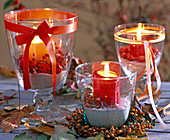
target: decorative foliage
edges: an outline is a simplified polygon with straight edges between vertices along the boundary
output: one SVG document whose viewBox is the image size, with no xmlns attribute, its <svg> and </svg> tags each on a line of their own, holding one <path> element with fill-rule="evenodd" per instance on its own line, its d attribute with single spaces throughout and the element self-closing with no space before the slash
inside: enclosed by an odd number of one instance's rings
<svg viewBox="0 0 170 140">
<path fill-rule="evenodd" d="M 20 110 L 16 110 L 16 106 L 13 108 L 12 106 L 9 111 L 9 108 L 8 111 L 5 109 L 1 109 L 0 112 L 0 121 L 1 125 L 0 128 L 2 128 L 2 132 L 4 133 L 8 133 L 19 127 L 19 126 L 21 123 L 21 119 L 26 117 L 28 118 L 30 117 L 30 113 L 34 110 L 35 105 L 31 105 L 33 106 L 25 106 Z"/>
<path fill-rule="evenodd" d="M 25 8 L 25 6 L 19 1 L 21 0 L 7 0 L 4 5 L 3 9 L 6 10 L 8 8 L 13 7 L 13 10 L 21 10 Z"/>
</svg>

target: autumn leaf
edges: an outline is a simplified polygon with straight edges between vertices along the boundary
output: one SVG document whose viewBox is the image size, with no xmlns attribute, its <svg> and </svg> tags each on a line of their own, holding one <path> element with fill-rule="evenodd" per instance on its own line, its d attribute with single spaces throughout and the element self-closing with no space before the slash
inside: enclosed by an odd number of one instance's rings
<svg viewBox="0 0 170 140">
<path fill-rule="evenodd" d="M 69 139 L 73 140 L 76 140 L 78 138 L 75 138 L 79 136 L 78 135 L 74 130 L 75 129 L 72 130 L 65 126 L 61 125 L 55 125 L 55 130 L 54 134 L 51 138 L 50 140 L 57 140 L 55 139 L 60 140 L 71 140 Z"/>
<path fill-rule="evenodd" d="M 30 129 L 34 130 L 38 132 L 41 132 L 47 135 L 52 136 L 54 132 L 54 128 L 48 126 L 44 126 L 32 127 L 29 126 L 29 120 L 28 120 L 23 124 Z"/>
<path fill-rule="evenodd" d="M 19 128 L 18 127 L 21 123 L 22 118 L 25 118 L 30 116 L 30 114 L 34 109 L 35 105 L 31 105 L 33 106 L 25 106 L 21 109 L 23 110 L 17 110 L 15 109 L 14 111 L 13 108 L 9 108 L 13 110 L 13 111 L 8 111 L 10 110 L 6 111 L 4 108 L 4 110 L 0 110 L 0 112 L 3 114 L 0 114 L 0 121 L 2 122 L 0 128 L 2 128 L 2 132 L 4 133 L 8 133 L 15 129 L 15 128 Z"/>
<path fill-rule="evenodd" d="M 45 119 L 43 117 L 35 113 L 31 114 L 30 113 L 29 119 L 34 120 L 43 121 Z"/>
<path fill-rule="evenodd" d="M 9 111 L 16 110 L 20 110 L 18 109 L 22 110 L 24 107 L 28 107 L 28 105 L 24 104 L 20 104 L 20 107 L 19 104 L 12 104 L 12 105 L 5 107 L 4 110 Z"/>
</svg>

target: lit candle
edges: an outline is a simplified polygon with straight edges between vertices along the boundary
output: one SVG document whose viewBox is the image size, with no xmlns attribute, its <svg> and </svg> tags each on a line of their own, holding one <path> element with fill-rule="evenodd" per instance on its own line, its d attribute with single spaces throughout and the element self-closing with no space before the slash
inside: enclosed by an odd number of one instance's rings
<svg viewBox="0 0 170 140">
<path fill-rule="evenodd" d="M 31 43 L 29 51 L 29 58 L 31 61 L 34 57 L 35 58 L 38 60 L 42 60 L 43 59 L 43 55 L 44 57 L 46 53 L 47 55 L 48 53 L 47 49 L 43 42 L 39 37 L 40 36 L 35 36 Z"/>
<path fill-rule="evenodd" d="M 130 52 L 129 50 L 130 56 L 131 54 L 134 58 L 138 59 L 138 57 L 143 56 L 145 55 L 144 46 L 143 44 L 130 44 Z M 137 41 L 141 41 L 142 39 L 142 31 L 143 33 L 142 23 L 139 23 L 138 26 L 136 33 L 137 31 Z"/>
<path fill-rule="evenodd" d="M 108 105 L 112 105 L 119 104 L 120 100 L 120 87 L 119 76 L 118 72 L 109 69 L 109 63 L 103 63 L 104 65 L 104 71 L 103 69 L 95 70 L 93 73 L 93 83 L 94 95 L 98 97 L 105 103 Z"/>
</svg>

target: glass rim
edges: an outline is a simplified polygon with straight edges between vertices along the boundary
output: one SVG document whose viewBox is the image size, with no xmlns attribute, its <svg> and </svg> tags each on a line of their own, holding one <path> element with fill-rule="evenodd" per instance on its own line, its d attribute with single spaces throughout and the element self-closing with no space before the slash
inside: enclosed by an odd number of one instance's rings
<svg viewBox="0 0 170 140">
<path fill-rule="evenodd" d="M 89 62 L 82 64 L 81 64 L 77 66 L 76 66 L 75 70 L 75 74 L 79 75 L 80 76 L 85 78 L 100 79 L 104 79 L 109 78 L 106 80 L 116 80 L 120 79 L 118 80 L 124 79 L 135 76 L 136 75 L 137 77 L 137 71 L 134 67 L 133 65 L 127 63 L 112 61 L 98 61 L 96 62 Z M 101 62 L 106 62 L 118 64 L 127 65 L 131 67 L 131 68 L 135 71 L 131 73 L 131 74 L 123 76 L 113 77 L 103 77 L 105 78 L 101 77 L 96 77 L 98 78 L 94 77 L 90 77 L 83 74 L 81 74 L 78 72 L 77 71 L 80 67 L 94 64 L 95 63 L 103 63 Z"/>
<path fill-rule="evenodd" d="M 139 23 L 128 23 L 126 24 L 121 24 L 114 27 L 114 38 L 115 40 L 129 44 L 143 44 L 145 40 L 140 40 L 128 38 L 123 36 L 125 34 L 133 34 L 131 35 L 135 34 L 136 36 L 137 32 L 137 29 L 135 28 L 138 28 Z M 147 40 L 149 43 L 155 43 L 160 42 L 165 40 L 165 27 L 161 25 L 157 24 L 147 23 L 141 23 L 141 28 L 142 26 L 145 31 L 144 33 L 143 31 L 143 35 L 147 34 L 148 35 L 152 35 L 155 34 L 160 37 L 157 37 Z"/>
<path fill-rule="evenodd" d="M 117 25 L 114 27 L 114 31 L 118 28 L 125 26 L 127 27 L 128 25 L 129 27 L 133 25 L 134 27 L 136 25 L 137 27 L 139 23 L 127 23 L 125 24 L 121 24 Z M 163 29 L 159 31 L 164 31 L 165 33 L 165 27 L 161 25 L 153 23 L 142 23 L 140 24 L 145 25 L 149 26 L 149 25 L 153 27 L 156 26 L 161 28 L 159 29 Z"/>
<path fill-rule="evenodd" d="M 78 14 L 75 12 L 71 10 L 66 10 L 54 8 L 29 8 L 31 9 L 26 9 L 20 10 L 10 11 L 4 14 L 4 19 L 5 19 L 11 22 L 16 23 L 29 23 L 27 24 L 35 23 L 39 23 L 43 22 L 37 19 L 39 18 L 36 19 L 32 18 L 29 18 L 32 20 L 28 21 L 24 20 L 20 20 L 10 19 L 9 16 L 11 15 L 18 14 L 22 12 L 29 11 L 31 12 L 40 10 L 49 11 L 49 10 L 57 12 L 58 10 L 58 12 L 61 11 L 59 12 L 74 14 L 74 15 L 75 16 L 64 19 L 49 18 L 43 18 L 46 19 L 54 20 L 55 19 L 55 21 L 48 21 L 49 23 L 53 22 L 51 23 L 60 22 L 58 21 L 63 22 L 71 21 L 78 18 Z M 39 19 L 41 19 L 40 17 Z"/>
</svg>

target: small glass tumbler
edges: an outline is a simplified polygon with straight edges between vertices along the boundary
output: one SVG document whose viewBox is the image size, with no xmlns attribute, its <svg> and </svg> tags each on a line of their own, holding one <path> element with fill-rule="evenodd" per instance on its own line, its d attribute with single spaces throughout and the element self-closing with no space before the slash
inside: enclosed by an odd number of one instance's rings
<svg viewBox="0 0 170 140">
<path fill-rule="evenodd" d="M 156 66 L 158 66 L 159 62 L 160 62 L 163 50 L 165 35 L 165 29 L 163 26 L 155 24 L 139 23 L 132 23 L 130 24 L 125 24 L 119 25 L 115 27 L 114 36 L 117 53 L 118 58 L 119 62 L 129 63 L 135 67 L 137 71 L 137 76 L 142 75 L 138 80 L 136 83 L 136 94 L 139 95 L 143 93 L 146 89 L 146 72 L 144 72 L 146 67 L 145 60 L 145 55 L 144 42 L 147 41 L 153 53 Z M 153 69 L 152 72 L 153 74 Z"/>
<path fill-rule="evenodd" d="M 82 64 L 76 67 L 75 71 L 76 75 L 77 84 L 79 88 L 81 93 L 81 97 L 84 111 L 85 118 L 86 118 L 90 125 L 97 127 L 104 127 L 109 128 L 113 126 L 119 127 L 123 125 L 126 120 L 127 120 L 131 106 L 131 102 L 134 94 L 134 89 L 136 81 L 136 73 L 137 75 L 135 68 L 129 64 L 120 63 L 118 62 L 107 61 L 104 61 L 100 62 L 95 62 Z"/>
</svg>

